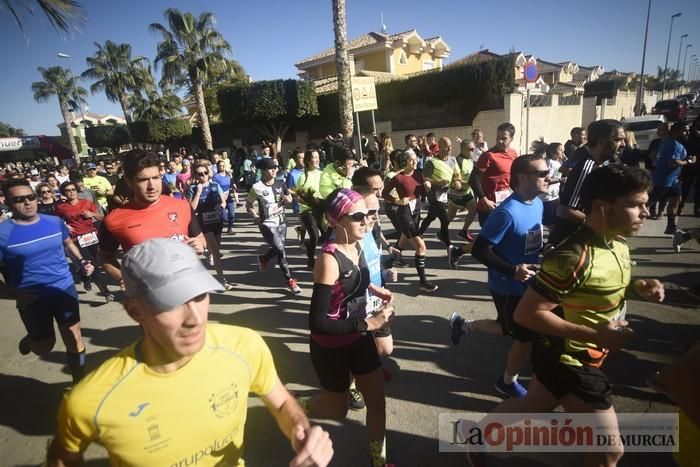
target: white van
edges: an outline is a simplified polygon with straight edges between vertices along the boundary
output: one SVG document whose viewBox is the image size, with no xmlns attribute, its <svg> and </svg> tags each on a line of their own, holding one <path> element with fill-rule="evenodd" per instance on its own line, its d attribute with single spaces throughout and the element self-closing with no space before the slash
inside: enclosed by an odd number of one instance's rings
<svg viewBox="0 0 700 467">
<path fill-rule="evenodd" d="M 657 129 L 660 123 L 666 123 L 666 118 L 662 115 L 647 115 L 643 116 L 624 118 L 622 122 L 625 131 L 633 131 L 640 150 L 643 151 L 647 151 L 651 142 L 652 141 L 657 138 Z"/>
</svg>

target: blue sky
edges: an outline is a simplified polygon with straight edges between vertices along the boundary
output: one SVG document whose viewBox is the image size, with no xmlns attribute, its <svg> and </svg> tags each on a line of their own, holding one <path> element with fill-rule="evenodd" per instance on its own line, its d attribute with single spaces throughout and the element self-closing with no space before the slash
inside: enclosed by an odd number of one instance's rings
<svg viewBox="0 0 700 467">
<path fill-rule="evenodd" d="M 26 33 L 22 33 L 6 11 L 0 10 L 0 38 L 3 54 L 0 70 L 0 120 L 33 134 L 59 134 L 56 125 L 62 119 L 56 99 L 40 105 L 33 100 L 30 84 L 41 78 L 35 68 L 68 64 L 55 55 L 59 52 L 70 54 L 73 71 L 78 74 L 86 69 L 85 58 L 95 52 L 94 42 L 113 41 L 131 43 L 134 54 L 154 59 L 157 39 L 147 31 L 151 22 L 164 22 L 163 11 L 170 6 L 192 12 L 212 11 L 217 19 L 217 28 L 232 45 L 233 55 L 255 80 L 296 77 L 294 63 L 333 44 L 331 0 L 260 0 L 253 2 L 222 0 L 189 1 L 181 0 L 123 0 L 115 2 L 83 0 L 88 19 L 82 31 L 71 38 L 60 37 L 44 18 L 25 15 Z M 647 0 L 589 0 L 585 2 L 566 0 L 544 0 L 487 2 L 459 0 L 432 0 L 428 2 L 409 0 L 347 0 L 349 38 L 379 30 L 381 12 L 390 34 L 414 28 L 424 37 L 441 35 L 451 48 L 450 62 L 484 47 L 501 54 L 515 48 L 549 61 L 572 60 L 583 65 L 602 64 L 607 70 L 640 71 Z M 653 0 L 646 69 L 654 72 L 664 62 L 671 14 L 683 12 L 674 22 L 669 67 L 676 67 L 680 34 L 688 33 L 689 55 L 700 54 L 700 0 Z M 108 102 L 102 93 L 89 97 L 89 110 L 98 113 L 121 113 L 118 105 Z M 90 81 L 81 84 L 88 89 Z"/>
</svg>

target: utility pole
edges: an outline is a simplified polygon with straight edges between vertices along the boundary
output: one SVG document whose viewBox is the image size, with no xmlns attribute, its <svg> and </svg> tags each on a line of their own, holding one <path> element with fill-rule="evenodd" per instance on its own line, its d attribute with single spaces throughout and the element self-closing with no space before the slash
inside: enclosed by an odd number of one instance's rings
<svg viewBox="0 0 700 467">
<path fill-rule="evenodd" d="M 635 115 L 641 115 L 641 109 L 644 97 L 644 81 L 645 77 L 644 74 L 648 32 L 650 18 L 651 0 L 648 0 L 648 8 L 644 40 L 642 59 L 640 78 L 640 83 L 638 91 L 636 106 L 635 105 L 636 110 Z"/>
<path fill-rule="evenodd" d="M 669 34 L 665 64 L 663 72 L 664 75 L 663 80 L 663 84 L 661 98 L 663 101 L 666 88 L 666 83 L 668 71 L 668 60 L 670 48 L 670 44 L 672 35 L 673 23 L 674 19 L 681 16 L 683 14 L 680 12 L 671 16 L 671 22 Z"/>
</svg>

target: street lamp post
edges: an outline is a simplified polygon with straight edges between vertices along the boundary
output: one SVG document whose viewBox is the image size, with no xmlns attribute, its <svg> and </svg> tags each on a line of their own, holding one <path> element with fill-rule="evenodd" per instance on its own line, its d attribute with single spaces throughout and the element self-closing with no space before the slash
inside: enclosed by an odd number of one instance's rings
<svg viewBox="0 0 700 467">
<path fill-rule="evenodd" d="M 640 79 L 640 83 L 637 98 L 635 115 L 641 115 L 642 105 L 644 97 L 644 81 L 645 77 L 644 75 L 645 61 L 647 42 L 649 22 L 650 18 L 651 0 L 648 0 L 648 9 L 646 23 L 643 51 L 641 68 Z"/>
<path fill-rule="evenodd" d="M 75 96 L 75 102 L 78 107 L 81 117 L 81 123 L 83 127 L 83 132 L 85 127 L 85 118 L 80 100 L 80 97 L 77 92 L 77 85 L 75 81 L 75 76 L 72 71 L 70 60 L 71 56 L 65 53 L 60 52 L 56 54 L 59 58 L 66 59 L 68 64 L 68 69 L 70 74 L 73 79 L 73 85 Z M 78 126 L 78 132 L 80 136 L 81 147 L 82 146 L 83 136 L 80 132 L 80 126 Z"/>
<path fill-rule="evenodd" d="M 692 48 L 692 44 L 688 44 L 687 46 L 686 44 L 686 50 L 685 50 L 683 66 L 682 81 L 685 81 L 685 75 L 686 65 L 688 50 L 691 46 Z M 691 58 L 691 62 L 692 60 L 692 58 L 696 55 L 692 55 Z"/>
<path fill-rule="evenodd" d="M 675 18 L 679 17 L 683 14 L 679 12 L 671 16 L 671 22 L 669 34 L 665 64 L 663 72 L 664 74 L 662 93 L 661 98 L 663 101 L 666 88 L 666 84 L 668 68 L 668 60 L 670 49 L 671 35 L 672 37 L 673 22 Z"/>
<path fill-rule="evenodd" d="M 688 34 L 684 34 L 680 36 L 679 50 L 678 53 L 677 65 L 676 70 L 680 72 L 680 61 L 681 53 L 683 46 L 683 42 L 688 36 Z"/>
</svg>

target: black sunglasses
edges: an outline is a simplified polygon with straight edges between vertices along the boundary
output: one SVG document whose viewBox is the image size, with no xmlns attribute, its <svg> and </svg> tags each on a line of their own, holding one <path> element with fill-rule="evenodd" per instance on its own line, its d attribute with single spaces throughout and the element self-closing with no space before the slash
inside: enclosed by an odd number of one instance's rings
<svg viewBox="0 0 700 467">
<path fill-rule="evenodd" d="M 196 175 L 199 176 L 204 176 L 208 175 L 208 172 L 198 172 L 200 171 L 196 172 Z"/>
<path fill-rule="evenodd" d="M 46 194 L 51 193 L 51 191 L 47 190 L 41 190 L 40 189 L 39 194 Z"/>
<path fill-rule="evenodd" d="M 37 196 L 34 194 L 30 194 L 28 195 L 13 197 L 9 198 L 9 201 L 13 204 L 18 204 L 23 203 L 26 201 L 30 201 L 32 202 L 37 200 Z"/>
<path fill-rule="evenodd" d="M 527 173 L 530 174 L 537 174 L 537 177 L 540 178 L 546 178 L 549 174 L 549 170 L 544 170 L 540 171 L 531 171 Z"/>
<path fill-rule="evenodd" d="M 350 213 L 346 215 L 354 222 L 361 222 L 365 220 L 370 214 L 370 212 L 365 212 L 357 211 L 359 212 Z"/>
</svg>

